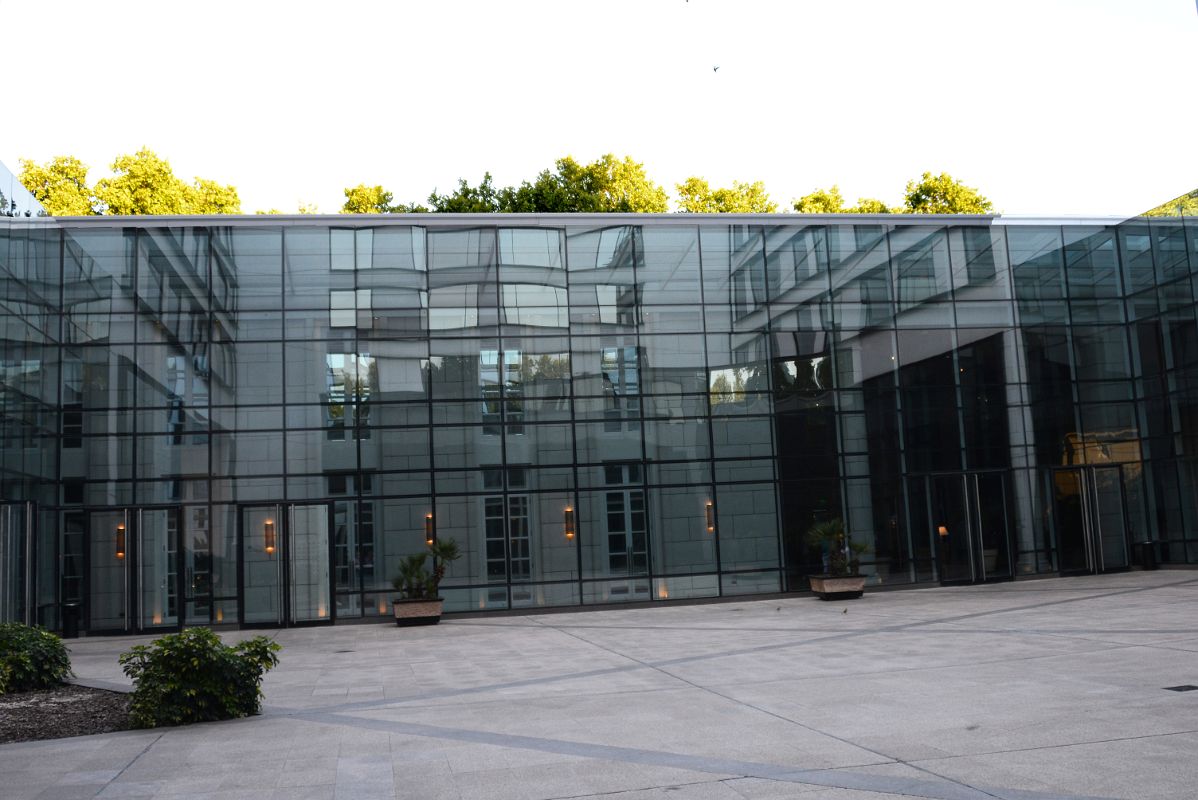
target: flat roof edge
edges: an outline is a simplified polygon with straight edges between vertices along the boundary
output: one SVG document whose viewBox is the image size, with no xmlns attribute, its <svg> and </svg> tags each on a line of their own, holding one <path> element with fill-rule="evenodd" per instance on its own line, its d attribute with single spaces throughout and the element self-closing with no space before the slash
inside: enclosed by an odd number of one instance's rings
<svg viewBox="0 0 1198 800">
<path fill-rule="evenodd" d="M 1103 226 L 1118 225 L 1134 219 L 1154 219 L 1158 218 L 1090 215 L 1079 216 L 924 214 L 699 214 L 667 213 L 639 214 L 632 213 L 548 214 L 479 213 L 463 214 L 421 213 L 415 214 L 217 215 L 100 215 L 65 217 L 26 217 L 9 219 L 11 223 L 76 227 L 105 226 L 129 226 L 152 227 L 193 225 L 200 226 L 246 226 L 250 227 L 320 225 L 336 222 L 358 225 L 365 223 L 381 224 L 490 225 L 508 223 L 547 225 L 607 225 L 630 224 L 646 225 L 727 224 L 777 225 L 800 224 L 882 224 L 901 225 L 964 224 L 1012 226 L 1023 225 L 1048 225 Z"/>
</svg>

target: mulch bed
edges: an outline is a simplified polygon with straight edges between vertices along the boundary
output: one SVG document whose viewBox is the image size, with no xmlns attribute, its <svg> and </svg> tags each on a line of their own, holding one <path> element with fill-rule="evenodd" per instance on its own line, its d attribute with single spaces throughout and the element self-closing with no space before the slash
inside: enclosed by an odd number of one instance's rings
<svg viewBox="0 0 1198 800">
<path fill-rule="evenodd" d="M 0 744 L 86 735 L 129 729 L 128 713 L 132 695 L 67 684 L 54 689 L 0 695 Z"/>
</svg>

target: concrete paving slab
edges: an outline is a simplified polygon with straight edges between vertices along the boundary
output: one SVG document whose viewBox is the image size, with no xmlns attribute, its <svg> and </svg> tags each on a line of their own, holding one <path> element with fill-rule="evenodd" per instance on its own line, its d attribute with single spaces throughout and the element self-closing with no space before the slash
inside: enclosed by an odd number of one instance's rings
<svg viewBox="0 0 1198 800">
<path fill-rule="evenodd" d="M 1044 800 L 1192 798 L 1198 781 L 1198 693 L 1166 692 L 1164 686 L 1198 682 L 1198 573 L 1172 570 L 979 586 L 871 593 L 852 603 L 824 603 L 802 596 L 756 601 L 446 620 L 438 627 L 401 630 L 385 624 L 223 633 L 231 641 L 265 633 L 282 643 L 281 663 L 264 681 L 265 713 L 255 718 L 187 727 L 0 746 L 3 797 L 292 798 L 549 799 L 597 797 L 631 800 L 855 800 L 919 796 L 944 800 Z M 151 637 L 84 638 L 70 643 L 79 679 L 129 686 L 116 661 L 120 652 Z"/>
</svg>

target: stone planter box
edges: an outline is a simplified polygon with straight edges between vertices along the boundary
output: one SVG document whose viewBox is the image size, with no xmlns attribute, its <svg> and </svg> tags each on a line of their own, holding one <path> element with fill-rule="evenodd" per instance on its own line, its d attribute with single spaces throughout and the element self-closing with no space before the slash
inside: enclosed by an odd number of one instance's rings
<svg viewBox="0 0 1198 800">
<path fill-rule="evenodd" d="M 393 611 L 397 626 L 433 625 L 438 623 L 442 615 L 443 600 L 438 598 L 434 600 L 421 599 L 417 600 L 393 600 Z"/>
<path fill-rule="evenodd" d="M 809 579 L 811 590 L 823 600 L 835 600 L 860 598 L 863 594 L 866 576 L 860 575 L 841 576 L 821 575 L 811 575 Z"/>
</svg>

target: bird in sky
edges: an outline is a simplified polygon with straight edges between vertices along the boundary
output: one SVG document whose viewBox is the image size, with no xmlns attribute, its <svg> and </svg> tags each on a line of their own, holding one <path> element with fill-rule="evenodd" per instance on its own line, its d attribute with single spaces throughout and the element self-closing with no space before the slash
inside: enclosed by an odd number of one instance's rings
<svg viewBox="0 0 1198 800">
<path fill-rule="evenodd" d="M 713 72 L 719 72 L 717 71 L 721 68 L 718 66 L 714 66 L 713 68 Z"/>
</svg>

